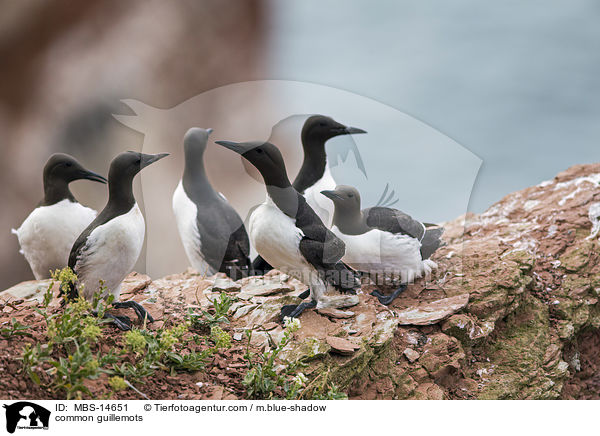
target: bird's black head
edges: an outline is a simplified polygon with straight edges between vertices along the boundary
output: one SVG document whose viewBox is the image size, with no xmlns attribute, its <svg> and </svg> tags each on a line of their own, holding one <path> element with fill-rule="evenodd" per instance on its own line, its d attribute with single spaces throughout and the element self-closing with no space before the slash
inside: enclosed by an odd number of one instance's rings
<svg viewBox="0 0 600 436">
<path fill-rule="evenodd" d="M 157 161 L 169 155 L 168 153 L 152 154 L 148 154 L 132 151 L 126 151 L 128 152 L 123 152 L 116 156 L 111 163 L 109 173 L 109 182 L 118 179 L 131 179 L 144 168 Z"/>
<path fill-rule="evenodd" d="M 133 191 L 133 179 L 142 169 L 159 160 L 169 155 L 168 153 L 152 154 L 148 154 L 132 151 L 127 151 L 119 154 L 112 160 L 109 171 L 109 204 L 120 210 L 129 210 L 135 202 Z"/>
<path fill-rule="evenodd" d="M 271 185 L 279 187 L 285 187 L 289 185 L 284 161 L 280 151 L 274 144 L 268 142 L 258 141 L 238 143 L 230 141 L 215 141 L 216 143 L 233 151 L 239 154 L 258 169 L 267 185 Z"/>
<path fill-rule="evenodd" d="M 336 136 L 342 135 L 364 133 L 368 132 L 358 128 L 345 126 L 329 117 L 321 115 L 312 115 L 305 122 L 302 131 L 302 138 L 304 146 L 311 143 L 316 144 L 323 144 L 328 140 Z"/>
<path fill-rule="evenodd" d="M 73 181 L 81 179 L 86 179 L 102 183 L 106 183 L 107 179 L 102 176 L 86 169 L 74 158 L 69 155 L 61 153 L 56 153 L 51 156 L 44 167 L 44 183 L 59 183 L 63 182 L 67 184 Z"/>
</svg>

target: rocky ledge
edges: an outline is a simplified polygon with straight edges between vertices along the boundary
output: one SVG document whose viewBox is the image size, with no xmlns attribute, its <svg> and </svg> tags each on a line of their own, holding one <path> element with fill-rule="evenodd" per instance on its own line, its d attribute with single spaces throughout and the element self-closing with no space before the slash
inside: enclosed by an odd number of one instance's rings
<svg viewBox="0 0 600 436">
<path fill-rule="evenodd" d="M 352 307 L 305 312 L 301 317 L 301 327 L 279 355 L 281 363 L 301 363 L 309 381 L 326 378 L 354 398 L 371 399 L 450 399 L 467 398 L 494 399 L 600 398 L 600 379 L 596 376 L 600 360 L 600 304 L 600 271 L 598 235 L 600 228 L 600 164 L 575 166 L 548 181 L 507 196 L 480 215 L 469 214 L 446 224 L 445 245 L 433 256 L 440 269 L 428 283 L 421 280 L 411 285 L 390 307 L 381 306 L 365 286 Z M 234 282 L 222 275 L 206 278 L 191 270 L 156 280 L 135 273 L 129 276 L 123 287 L 123 299 L 133 298 L 143 303 L 156 320 L 151 329 L 158 329 L 182 322 L 189 310 L 209 310 L 222 291 L 236 299 L 229 311 L 230 323 L 226 328 L 240 347 L 246 339 L 244 331 L 252 329 L 251 348 L 262 351 L 276 347 L 285 333 L 278 319 L 281 305 L 300 302 L 298 295 L 307 288 L 279 271 Z M 49 282 L 25 282 L 1 293 L 2 310 L 0 323 L 5 323 L 15 316 L 26 319 Z M 224 391 L 228 390 L 226 377 L 214 382 Z M 3 353 L 9 355 L 14 344 L 6 344 Z"/>
</svg>

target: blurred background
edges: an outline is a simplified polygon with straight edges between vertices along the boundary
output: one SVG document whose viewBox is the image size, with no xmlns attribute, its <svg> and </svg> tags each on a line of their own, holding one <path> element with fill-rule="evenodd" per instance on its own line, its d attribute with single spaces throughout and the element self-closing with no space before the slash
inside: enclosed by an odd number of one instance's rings
<svg viewBox="0 0 600 436">
<path fill-rule="evenodd" d="M 278 1 L 260 0 L 220 2 L 216 0 L 137 1 L 93 0 L 85 2 L 0 0 L 0 289 L 33 277 L 9 229 L 18 227 L 42 196 L 41 171 L 50 153 L 60 151 L 74 155 L 90 169 L 106 175 L 110 159 L 122 150 L 147 148 L 145 127 L 119 123 L 112 114 L 139 115 L 143 108 L 121 103 L 128 98 L 170 113 L 166 118 L 179 127 L 169 134 L 154 135 L 153 147 L 170 151 L 186 128 L 215 118 L 215 107 L 226 108 L 238 132 L 248 132 L 248 138 L 269 137 L 274 123 L 290 115 L 271 114 L 269 122 L 257 129 L 251 117 L 236 117 L 233 107 L 244 106 L 245 113 L 269 100 L 271 89 L 252 87 L 250 94 L 236 93 L 229 105 L 221 105 L 220 95 L 205 92 L 232 83 L 263 79 L 279 79 L 324 85 L 371 99 L 406 114 L 406 126 L 390 116 L 379 125 L 375 116 L 360 118 L 361 105 L 340 121 L 368 129 L 370 134 L 355 138 L 364 157 L 373 140 L 382 156 L 396 152 L 406 167 L 430 142 L 459 145 L 469 152 L 457 151 L 448 166 L 466 165 L 468 177 L 460 181 L 461 188 L 479 170 L 468 206 L 474 213 L 482 211 L 505 194 L 550 178 L 570 165 L 597 161 L 600 135 L 600 4 L 592 0 L 481 3 L 473 0 L 419 2 L 381 1 L 374 4 L 356 1 Z M 456 183 L 451 172 L 434 175 L 425 158 L 409 174 L 416 182 L 408 189 L 397 183 L 398 206 L 421 219 L 443 221 L 465 212 L 466 204 L 439 204 L 437 191 Z M 83 203 L 100 210 L 107 199 L 104 186 L 83 181 L 72 184 L 74 195 Z M 209 171 L 221 174 L 231 156 L 215 150 Z M 285 152 L 293 175 L 301 157 L 296 143 Z M 224 181 L 219 186 L 234 204 L 244 197 Z M 305 98 L 306 88 L 286 88 L 285 97 L 290 100 Z M 173 117 L 189 98 L 205 95 L 180 117 Z M 164 166 L 174 174 L 181 169 L 180 155 Z M 297 135 L 302 119 L 290 118 L 291 135 Z M 142 204 L 149 192 L 138 181 L 137 197 Z M 390 140 L 394 127 L 404 132 L 398 142 Z M 170 261 L 186 267 L 181 250 Z M 369 199 L 378 197 L 383 180 L 373 188 Z M 312 111 L 308 105 L 305 113 L 323 111 L 318 104 Z M 144 271 L 147 263 L 143 258 L 136 269 Z M 377 174 L 377 162 L 367 168 Z M 327 107 L 334 115 L 339 107 Z"/>
</svg>

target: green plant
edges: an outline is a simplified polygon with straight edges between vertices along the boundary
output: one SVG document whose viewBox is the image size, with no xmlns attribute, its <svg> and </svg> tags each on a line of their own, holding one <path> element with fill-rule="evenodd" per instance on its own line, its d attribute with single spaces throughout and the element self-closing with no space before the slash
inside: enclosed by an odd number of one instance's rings
<svg viewBox="0 0 600 436">
<path fill-rule="evenodd" d="M 40 385 L 41 383 L 40 377 L 38 373 L 42 370 L 41 365 L 48 360 L 52 350 L 51 345 L 47 344 L 39 344 L 39 343 L 34 346 L 27 344 L 23 347 L 21 355 L 18 359 L 21 360 L 25 372 L 35 384 Z"/>
<path fill-rule="evenodd" d="M 55 374 L 53 385 L 54 389 L 64 389 L 67 394 L 67 400 L 74 397 L 81 398 L 81 393 L 91 394 L 84 384 L 85 379 L 95 379 L 100 375 L 101 371 L 98 359 L 86 345 L 81 346 L 77 345 L 73 354 L 69 354 L 67 358 L 61 357 L 57 360 L 53 360 L 48 363 L 55 369 L 50 372 Z"/>
<path fill-rule="evenodd" d="M 125 390 L 128 386 L 124 379 L 118 376 L 114 376 L 109 379 L 109 384 L 113 390 L 118 392 L 119 391 Z"/>
<path fill-rule="evenodd" d="M 113 365 L 113 371 L 129 380 L 143 382 L 146 377 L 153 375 L 155 370 L 160 369 L 173 371 L 196 371 L 204 368 L 207 358 L 216 350 L 208 349 L 200 352 L 190 349 L 195 342 L 194 337 L 187 339 L 183 338 L 188 331 L 188 323 L 182 323 L 171 328 L 155 332 L 143 330 L 132 330 L 125 334 L 126 349 L 122 352 L 133 351 L 136 358 L 134 363 L 128 362 Z"/>
<path fill-rule="evenodd" d="M 280 342 L 275 348 L 270 351 L 256 355 L 250 352 L 250 344 L 252 336 L 252 330 L 245 331 L 247 338 L 247 345 L 245 357 L 247 361 L 248 370 L 242 382 L 246 389 L 247 396 L 252 399 L 270 399 L 274 397 L 276 388 L 285 389 L 286 383 L 286 373 L 278 373 L 275 369 L 275 362 L 283 348 L 291 341 L 294 332 L 300 328 L 300 320 L 287 318 L 285 324 L 285 330 L 282 338 Z M 294 366 L 288 364 L 288 371 L 294 370 Z M 292 387 L 288 384 L 288 389 L 292 398 Z"/>
<path fill-rule="evenodd" d="M 209 349 L 199 352 L 191 351 L 185 354 L 179 354 L 171 352 L 166 353 L 166 356 L 169 360 L 169 364 L 174 370 L 191 371 L 197 371 L 202 369 L 206 366 L 206 361 L 213 351 Z"/>
<path fill-rule="evenodd" d="M 116 359 L 113 353 L 102 355 L 98 352 L 94 353 L 92 349 L 93 344 L 100 340 L 102 333 L 100 326 L 104 321 L 96 316 L 92 316 L 92 305 L 81 297 L 71 301 L 65 300 L 65 306 L 62 312 L 50 313 L 49 307 L 52 297 L 53 281 L 45 293 L 41 308 L 36 309 L 44 318 L 46 325 L 47 344 L 25 345 L 20 358 L 25 372 L 36 384 L 41 384 L 43 379 L 39 376 L 44 374 L 51 377 L 50 387 L 55 390 L 64 390 L 68 399 L 75 397 L 80 398 L 82 393 L 89 393 L 84 384 L 84 380 L 96 378 L 103 372 L 108 372 L 101 367 Z M 69 287 L 78 279 L 69 268 L 53 272 L 52 277 L 60 282 L 60 289 L 68 293 Z M 102 316 L 106 307 L 110 302 L 97 303 L 96 311 Z M 94 295 L 95 300 L 99 301 L 99 295 Z"/>
<path fill-rule="evenodd" d="M 133 352 L 137 355 L 139 355 L 145 350 L 146 346 L 146 340 L 144 335 L 137 329 L 133 329 L 125 333 L 124 338 L 125 344 L 128 349 Z"/>
<path fill-rule="evenodd" d="M 325 388 L 313 393 L 313 395 L 306 399 L 321 400 L 347 400 L 348 398 L 347 394 L 339 390 L 335 383 L 330 385 L 326 385 Z"/>
<path fill-rule="evenodd" d="M 248 398 L 255 399 L 272 399 L 278 397 L 288 399 L 333 399 L 337 400 L 347 399 L 347 395 L 339 390 L 335 385 L 329 383 L 327 379 L 328 372 L 323 372 L 308 385 L 308 378 L 301 372 L 296 370 L 304 364 L 300 362 L 285 362 L 284 370 L 276 371 L 275 363 L 281 352 L 291 341 L 294 333 L 300 328 L 300 321 L 296 319 L 285 318 L 285 330 L 279 345 L 270 351 L 257 355 L 250 353 L 250 344 L 252 336 L 252 330 L 245 331 L 248 340 L 245 357 L 248 365 L 248 370 L 242 382 L 245 387 Z"/>
<path fill-rule="evenodd" d="M 31 333 L 27 331 L 30 327 L 19 322 L 13 317 L 8 325 L 6 325 L 0 329 L 0 335 L 8 339 L 14 336 L 31 336 Z"/>
<path fill-rule="evenodd" d="M 218 326 L 213 326 L 211 329 L 211 339 L 214 341 L 216 349 L 226 349 L 231 348 L 231 336 L 226 332 Z"/>
<path fill-rule="evenodd" d="M 51 277 L 53 281 L 58 281 L 60 284 L 60 289 L 65 296 L 69 294 L 71 290 L 71 286 L 75 284 L 77 280 L 77 276 L 72 270 L 71 268 L 67 267 L 60 270 L 51 271 Z M 52 287 L 52 283 L 49 288 L 50 290 Z"/>
<path fill-rule="evenodd" d="M 347 400 L 347 394 L 342 391 L 334 384 L 330 382 L 328 378 L 329 374 L 329 370 L 322 371 L 306 386 L 299 390 L 296 398 L 301 399 L 324 400 Z"/>
<path fill-rule="evenodd" d="M 199 313 L 192 308 L 188 309 L 187 319 L 190 321 L 192 326 L 199 327 L 212 327 L 224 322 L 229 323 L 227 316 L 230 308 L 234 301 L 234 299 L 224 292 L 222 292 L 217 299 L 210 300 L 213 306 L 213 313 L 203 310 Z"/>
</svg>

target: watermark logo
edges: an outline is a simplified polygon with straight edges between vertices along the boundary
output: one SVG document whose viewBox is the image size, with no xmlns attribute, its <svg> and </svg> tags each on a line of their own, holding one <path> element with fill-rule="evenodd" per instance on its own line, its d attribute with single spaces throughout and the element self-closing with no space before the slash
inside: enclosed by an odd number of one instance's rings
<svg viewBox="0 0 600 436">
<path fill-rule="evenodd" d="M 51 412 L 43 407 L 31 402 L 22 401 L 8 405 L 4 404 L 6 419 L 6 429 L 10 434 L 14 433 L 16 429 L 25 430 L 48 429 Z"/>
</svg>

